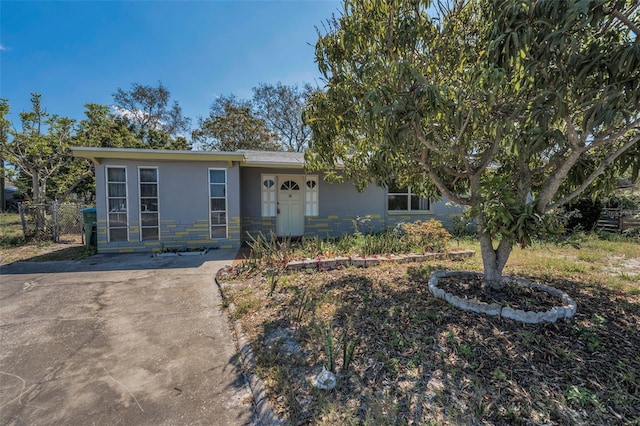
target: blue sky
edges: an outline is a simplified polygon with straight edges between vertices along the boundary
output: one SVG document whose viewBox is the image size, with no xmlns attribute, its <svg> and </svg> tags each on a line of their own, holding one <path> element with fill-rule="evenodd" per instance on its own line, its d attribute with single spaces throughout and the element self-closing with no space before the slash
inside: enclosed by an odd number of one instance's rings
<svg viewBox="0 0 640 426">
<path fill-rule="evenodd" d="M 112 104 L 112 95 L 118 87 L 128 90 L 134 82 L 146 85 L 156 85 L 159 80 L 171 91 L 172 99 L 179 102 L 185 115 L 195 122 L 197 116 L 206 116 L 215 96 L 233 94 L 242 98 L 251 98 L 253 88 L 262 83 L 300 84 L 307 82 L 322 84 L 314 59 L 314 45 L 317 38 L 316 30 L 334 13 L 339 13 L 341 2 L 327 0 L 305 1 L 2 1 L 0 5 L 0 97 L 9 99 L 12 112 L 9 118 L 18 126 L 20 112 L 30 109 L 30 92 L 42 93 L 42 101 L 48 112 L 82 120 L 85 103 Z"/>
</svg>

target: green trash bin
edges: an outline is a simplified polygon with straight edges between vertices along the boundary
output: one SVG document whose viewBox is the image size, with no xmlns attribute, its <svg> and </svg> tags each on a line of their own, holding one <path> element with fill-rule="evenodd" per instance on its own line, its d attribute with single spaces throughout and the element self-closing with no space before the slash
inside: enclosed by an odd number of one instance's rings
<svg viewBox="0 0 640 426">
<path fill-rule="evenodd" d="M 83 219 L 85 235 L 85 245 L 90 246 L 97 246 L 97 238 L 96 223 L 97 219 L 96 208 L 86 208 L 81 210 L 83 215 Z"/>
</svg>

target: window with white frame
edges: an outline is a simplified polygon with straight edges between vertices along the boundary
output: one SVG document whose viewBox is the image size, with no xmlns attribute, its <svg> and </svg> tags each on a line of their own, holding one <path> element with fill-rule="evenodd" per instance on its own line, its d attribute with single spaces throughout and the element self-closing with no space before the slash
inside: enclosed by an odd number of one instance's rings
<svg viewBox="0 0 640 426">
<path fill-rule="evenodd" d="M 430 210 L 430 201 L 428 198 L 422 197 L 411 192 L 411 187 L 400 187 L 393 181 L 388 185 L 387 206 L 388 211 L 417 211 L 417 212 Z"/>
<path fill-rule="evenodd" d="M 125 167 L 106 167 L 106 182 L 107 208 L 108 212 L 107 217 L 108 239 L 111 242 L 128 241 L 128 213 L 127 190 L 127 175 Z"/>
<path fill-rule="evenodd" d="M 209 187 L 210 209 L 210 233 L 212 239 L 223 238 L 227 238 L 227 198 L 226 200 L 227 189 L 226 184 L 227 178 L 225 169 L 209 169 Z"/>
<path fill-rule="evenodd" d="M 138 169 L 139 177 L 139 193 L 140 215 L 140 238 L 142 241 L 149 240 L 159 240 L 159 200 L 158 195 L 159 191 L 158 174 L 158 167 L 141 167 Z"/>
<path fill-rule="evenodd" d="M 262 217 L 272 217 L 276 216 L 277 207 L 276 192 L 277 188 L 276 183 L 276 177 L 273 175 L 262 175 L 262 183 L 261 187 L 262 197 Z"/>
<path fill-rule="evenodd" d="M 305 216 L 317 216 L 319 213 L 319 204 L 318 197 L 319 193 L 318 176 L 306 176 L 305 191 Z"/>
</svg>

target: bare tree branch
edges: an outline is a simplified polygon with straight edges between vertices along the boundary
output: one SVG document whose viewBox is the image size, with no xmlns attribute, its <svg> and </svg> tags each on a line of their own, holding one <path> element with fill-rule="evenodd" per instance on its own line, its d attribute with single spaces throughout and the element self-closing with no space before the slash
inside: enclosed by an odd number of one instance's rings
<svg viewBox="0 0 640 426">
<path fill-rule="evenodd" d="M 421 144 L 425 146 L 430 150 L 440 155 L 445 155 L 448 151 L 443 151 L 439 149 L 429 141 L 424 135 L 424 131 L 417 121 L 412 122 L 412 126 L 415 132 L 416 136 Z M 436 139 L 443 142 L 439 135 L 433 130 L 432 133 Z"/>
<path fill-rule="evenodd" d="M 577 187 L 574 191 L 557 201 L 550 204 L 546 210 L 548 211 L 554 208 L 559 207 L 568 203 L 577 197 L 594 182 L 596 178 L 603 174 L 606 170 L 614 161 L 628 150 L 632 146 L 640 140 L 640 136 L 632 138 L 624 144 L 617 150 L 604 159 L 597 169 L 592 172 L 582 184 Z"/>
<path fill-rule="evenodd" d="M 607 6 L 603 6 L 603 10 L 605 13 L 609 13 L 615 17 L 623 23 L 628 26 L 630 30 L 634 33 L 636 37 L 640 36 L 640 28 L 634 23 L 625 15 L 619 11 L 611 8 Z"/>
</svg>

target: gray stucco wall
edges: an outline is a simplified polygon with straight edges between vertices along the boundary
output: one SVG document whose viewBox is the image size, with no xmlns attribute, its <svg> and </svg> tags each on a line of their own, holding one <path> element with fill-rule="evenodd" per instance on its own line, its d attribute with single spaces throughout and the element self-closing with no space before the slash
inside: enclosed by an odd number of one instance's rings
<svg viewBox="0 0 640 426">
<path fill-rule="evenodd" d="M 372 216 L 367 224 L 368 230 L 375 231 L 384 229 L 385 213 L 385 191 L 380 188 L 372 186 L 359 193 L 352 183 L 331 184 L 324 181 L 321 174 L 310 173 L 319 177 L 318 203 L 319 201 L 318 216 L 305 217 L 305 236 L 311 236 L 315 235 L 325 238 L 331 236 L 340 236 L 354 231 L 353 221 L 358 216 Z M 300 175 L 304 173 L 299 169 L 247 168 L 240 169 L 242 199 L 241 204 L 242 232 L 245 240 L 249 234 L 255 235 L 260 232 L 267 235 L 276 228 L 276 217 L 261 217 L 261 175 Z"/>
<path fill-rule="evenodd" d="M 383 215 L 385 210 L 385 191 L 380 188 L 373 186 L 367 188 L 360 194 L 352 183 L 332 184 L 325 182 L 320 173 L 319 186 L 319 216 L 335 215 L 346 216 L 367 215 L 365 214 Z M 242 199 L 241 206 L 241 216 L 261 216 L 261 175 L 305 174 L 299 169 L 246 168 L 240 169 Z M 315 172 L 310 174 L 317 175 Z"/>
<path fill-rule="evenodd" d="M 371 185 L 359 193 L 352 183 L 326 183 L 319 174 L 319 215 L 312 217 L 305 217 L 305 236 L 317 235 L 321 237 L 337 236 L 353 233 L 355 217 L 370 217 L 360 225 L 360 231 L 365 233 L 379 231 L 401 222 L 426 221 L 434 218 L 441 221 L 447 229 L 452 230 L 452 216 L 462 213 L 462 208 L 444 200 L 431 202 L 431 211 L 418 213 L 398 212 L 387 212 L 386 189 Z M 304 174 L 298 169 L 242 168 L 240 172 L 242 197 L 241 204 L 242 234 L 245 241 L 248 233 L 255 235 L 261 232 L 266 235 L 275 230 L 276 224 L 276 217 L 261 217 L 261 175 Z"/>
<path fill-rule="evenodd" d="M 239 168 L 237 164 L 230 168 L 226 162 L 141 161 L 131 160 L 104 160 L 102 164 L 96 166 L 96 205 L 98 225 L 98 248 L 100 252 L 143 252 L 194 247 L 238 247 L 240 243 L 240 219 Z M 107 217 L 105 169 L 110 166 L 126 168 L 129 224 L 129 242 L 108 242 L 107 233 Z M 158 167 L 160 237 L 159 241 L 140 241 L 139 224 L 139 192 L 138 167 Z M 228 239 L 211 239 L 209 232 L 209 199 L 208 172 L 209 168 L 227 169 L 227 207 Z"/>
<path fill-rule="evenodd" d="M 275 231 L 276 217 L 261 217 L 261 175 L 303 174 L 301 169 L 241 168 L 235 163 L 231 168 L 227 162 L 105 160 L 96 167 L 96 197 L 98 241 L 99 252 L 145 252 L 176 248 L 211 247 L 231 248 L 238 247 L 242 241 L 247 239 L 247 232 L 254 234 Z M 354 218 L 368 216 L 367 220 L 359 225 L 361 233 L 379 231 L 398 223 L 435 218 L 441 221 L 448 229 L 452 228 L 452 216 L 461 213 L 462 209 L 444 201 L 432 202 L 430 211 L 425 213 L 387 212 L 386 190 L 372 185 L 359 193 L 352 183 L 332 184 L 325 182 L 319 174 L 318 207 L 318 216 L 304 217 L 305 235 L 325 237 L 354 233 Z M 107 214 L 105 169 L 109 166 L 125 167 L 127 171 L 127 184 L 129 231 L 129 240 L 125 242 L 109 242 L 107 236 Z M 160 239 L 156 241 L 140 241 L 140 226 L 138 169 L 140 167 L 158 167 Z M 228 239 L 210 239 L 208 171 L 211 168 L 227 169 L 227 203 Z"/>
</svg>

